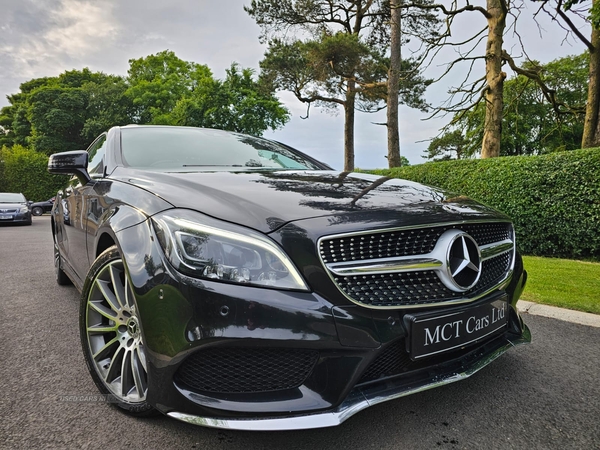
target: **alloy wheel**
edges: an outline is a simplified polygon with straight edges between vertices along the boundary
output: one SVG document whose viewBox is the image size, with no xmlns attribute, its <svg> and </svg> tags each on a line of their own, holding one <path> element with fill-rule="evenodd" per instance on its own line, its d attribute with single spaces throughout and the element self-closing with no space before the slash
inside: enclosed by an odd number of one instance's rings
<svg viewBox="0 0 600 450">
<path fill-rule="evenodd" d="M 147 367 L 139 319 L 136 309 L 130 282 L 121 259 L 116 259 L 109 262 L 101 269 L 93 280 L 86 303 L 85 325 L 89 356 L 96 371 L 108 391 L 122 401 L 130 404 L 141 403 L 145 401 L 147 390 Z"/>
</svg>

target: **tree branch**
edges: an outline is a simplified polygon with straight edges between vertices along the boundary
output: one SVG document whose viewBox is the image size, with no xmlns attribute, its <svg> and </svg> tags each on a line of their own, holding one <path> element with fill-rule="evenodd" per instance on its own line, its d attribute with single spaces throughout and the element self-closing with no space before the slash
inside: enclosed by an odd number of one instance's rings
<svg viewBox="0 0 600 450">
<path fill-rule="evenodd" d="M 413 7 L 421 9 L 428 10 L 436 9 L 441 11 L 447 16 L 453 16 L 462 13 L 466 11 L 477 11 L 484 15 L 485 19 L 490 19 L 493 17 L 491 15 L 485 8 L 468 4 L 462 8 L 454 10 L 452 9 L 448 10 L 444 5 L 440 4 L 431 4 L 427 5 L 415 3 L 407 3 L 399 7 L 405 9 Z"/>
<path fill-rule="evenodd" d="M 502 56 L 503 60 L 507 62 L 513 71 L 518 74 L 524 76 L 538 84 L 544 96 L 552 106 L 556 114 L 579 114 L 585 111 L 585 107 L 574 106 L 574 107 L 567 104 L 556 99 L 556 90 L 549 88 L 541 78 L 538 71 L 525 69 L 516 65 L 512 57 L 505 51 L 503 51 Z M 561 107 L 567 110 L 561 110 Z"/>
</svg>

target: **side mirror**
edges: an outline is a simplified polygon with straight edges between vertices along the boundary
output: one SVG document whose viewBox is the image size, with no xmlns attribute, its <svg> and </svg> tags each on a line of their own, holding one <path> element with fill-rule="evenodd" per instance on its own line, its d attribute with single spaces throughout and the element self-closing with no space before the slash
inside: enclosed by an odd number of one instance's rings
<svg viewBox="0 0 600 450">
<path fill-rule="evenodd" d="M 48 172 L 52 174 L 62 174 L 75 175 L 83 185 L 84 184 L 90 183 L 91 179 L 87 170 L 88 164 L 88 153 L 84 150 L 76 150 L 67 152 L 57 153 L 50 156 L 48 163 Z"/>
</svg>

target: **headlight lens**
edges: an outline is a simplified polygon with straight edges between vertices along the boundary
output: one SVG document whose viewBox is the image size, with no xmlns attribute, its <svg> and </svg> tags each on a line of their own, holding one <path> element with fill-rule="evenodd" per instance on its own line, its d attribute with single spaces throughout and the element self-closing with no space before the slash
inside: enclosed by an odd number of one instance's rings
<svg viewBox="0 0 600 450">
<path fill-rule="evenodd" d="M 157 237 L 167 258 L 176 269 L 193 277 L 249 285 L 299 290 L 309 290 L 295 266 L 277 244 L 265 236 L 255 231 L 216 220 L 190 210 L 171 210 L 157 215 L 152 218 Z"/>
<path fill-rule="evenodd" d="M 28 212 L 29 212 L 29 208 L 25 206 L 26 207 L 21 207 L 19 211 L 19 213 L 24 214 Z"/>
</svg>

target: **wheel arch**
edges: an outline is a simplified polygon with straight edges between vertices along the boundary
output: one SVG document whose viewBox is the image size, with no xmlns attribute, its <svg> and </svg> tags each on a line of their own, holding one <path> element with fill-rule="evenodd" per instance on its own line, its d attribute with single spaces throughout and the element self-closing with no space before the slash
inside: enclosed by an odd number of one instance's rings
<svg viewBox="0 0 600 450">
<path fill-rule="evenodd" d="M 107 211 L 103 214 L 92 242 L 88 239 L 88 254 L 91 265 L 99 255 L 115 244 L 121 252 L 121 246 L 117 234 L 124 229 L 137 225 L 147 220 L 147 216 L 131 206 L 123 205 Z"/>
<path fill-rule="evenodd" d="M 111 247 L 116 244 L 116 240 L 109 232 L 105 231 L 99 236 L 97 243 L 95 251 L 95 258 L 96 258 L 107 249 Z"/>
</svg>

